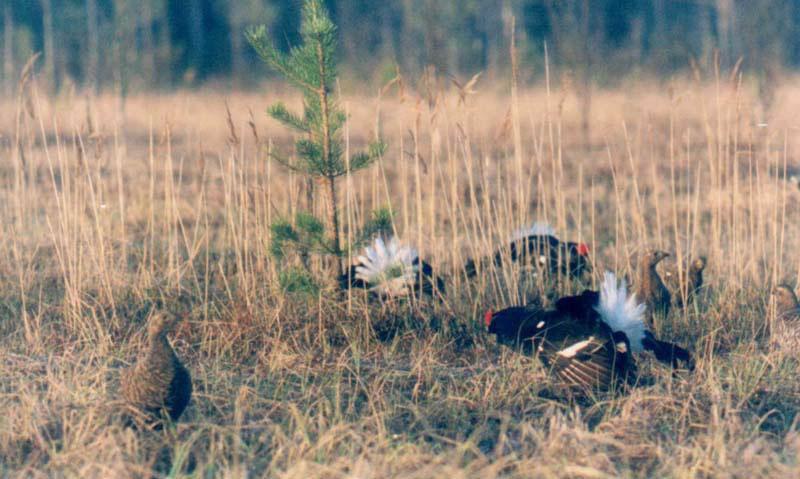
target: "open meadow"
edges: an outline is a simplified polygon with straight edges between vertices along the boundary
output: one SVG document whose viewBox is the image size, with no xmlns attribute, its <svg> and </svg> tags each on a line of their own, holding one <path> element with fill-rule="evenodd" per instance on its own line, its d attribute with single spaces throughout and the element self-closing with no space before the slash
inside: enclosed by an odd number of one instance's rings
<svg viewBox="0 0 800 479">
<path fill-rule="evenodd" d="M 790 80 L 777 91 L 771 112 L 765 113 L 748 77 L 712 70 L 664 82 L 640 80 L 593 92 L 589 132 L 582 128 L 580 100 L 569 81 L 557 80 L 518 92 L 500 80 L 482 77 L 464 97 L 448 79 L 407 82 L 341 93 L 338 104 L 350 117 L 344 129 L 344 148 L 357 150 L 379 135 L 388 148 L 373 166 L 338 179 L 342 237 L 350 259 L 361 254 L 352 242 L 373 209 L 391 207 L 395 232 L 445 279 L 446 293 L 413 300 L 371 301 L 360 291 L 338 292 L 331 263 L 313 257 L 307 262 L 319 286 L 310 294 L 285 291 L 277 280 L 283 270 L 302 261 L 290 255 L 279 261 L 270 256 L 271 223 L 311 206 L 320 215 L 326 208 L 323 195 L 309 195 L 306 180 L 268 158 L 271 150 L 294 154 L 293 135 L 263 112 L 277 99 L 299 108 L 300 96 L 270 85 L 257 92 L 183 91 L 167 94 L 83 96 L 67 90 L 54 98 L 41 94 L 33 78 L 21 85 L 21 95 L 0 101 L 0 477 L 149 477 L 153 470 L 168 477 L 413 478 L 800 477 L 800 348 L 770 340 L 776 313 L 769 291 L 780 282 L 796 285 L 800 276 L 800 189 L 781 177 L 798 166 L 800 89 Z M 538 360 L 501 347 L 485 332 L 484 311 L 593 288 L 607 269 L 636 282 L 639 254 L 654 246 L 678 259 L 707 256 L 706 286 L 696 301 L 651 325 L 661 338 L 684 345 L 696 355 L 696 370 L 672 373 L 644 355 L 640 361 L 641 384 L 625 393 L 572 402 L 549 393 L 553 380 Z M 155 309 L 185 316 L 170 340 L 195 381 L 191 404 L 173 429 L 139 435 L 119 422 L 120 371 L 134 362 L 144 342 L 147 320 Z M 486 268 L 469 280 L 462 267 L 467 259 L 492 253 L 517 227 L 547 220 L 563 239 L 588 243 L 593 271 L 579 280 L 534 277 L 516 266 Z"/>
</svg>

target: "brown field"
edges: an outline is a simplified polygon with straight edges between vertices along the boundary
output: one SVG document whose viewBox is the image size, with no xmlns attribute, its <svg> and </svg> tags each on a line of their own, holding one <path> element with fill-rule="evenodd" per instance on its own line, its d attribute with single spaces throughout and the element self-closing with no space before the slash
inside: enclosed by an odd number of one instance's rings
<svg viewBox="0 0 800 479">
<path fill-rule="evenodd" d="M 342 299 L 330 286 L 313 298 L 284 294 L 276 283 L 279 266 L 269 255 L 270 222 L 277 217 L 290 217 L 303 203 L 302 179 L 266 159 L 269 147 L 292 153 L 291 135 L 262 112 L 279 97 L 297 106 L 296 96 L 267 87 L 264 94 L 202 91 L 128 97 L 41 96 L 31 83 L 20 97 L 0 104 L 0 477 L 147 477 L 153 468 L 170 477 L 415 478 L 570 477 L 800 477 L 798 349 L 770 345 L 769 326 L 775 317 L 769 294 L 772 284 L 800 279 L 800 190 L 778 177 L 785 165 L 797 165 L 800 90 L 788 83 L 776 93 L 774 110 L 765 115 L 748 80 L 709 79 L 637 84 L 593 92 L 590 145 L 585 143 L 575 92 L 559 85 L 536 87 L 511 98 L 505 85 L 484 86 L 462 103 L 447 81 L 436 98 L 393 89 L 382 95 L 344 93 L 340 101 L 350 115 L 346 143 L 357 149 L 380 131 L 389 148 L 381 162 L 338 182 L 345 238 L 377 207 L 392 205 L 397 233 L 448 278 L 445 297 L 413 304 L 368 304 L 357 295 Z M 678 258 L 707 255 L 709 287 L 695 307 L 678 309 L 654 328 L 662 337 L 690 347 L 698 359 L 696 372 L 676 375 L 642 358 L 643 385 L 626 395 L 597 397 L 578 405 L 546 397 L 550 379 L 539 362 L 495 345 L 482 328 L 482 311 L 588 287 L 607 269 L 633 278 L 636 256 L 651 245 L 671 250 Z M 184 311 L 190 315 L 172 341 L 194 377 L 196 395 L 177 427 L 163 434 L 137 435 L 115 421 L 120 370 L 134 360 L 143 340 L 145 322 L 153 308 Z M 595 269 L 585 283 L 531 281 L 514 268 L 491 271 L 468 283 L 460 269 L 466 258 L 497 248 L 513 229 L 536 220 L 549 220 L 563 237 L 590 242 Z M 380 340 L 376 331 L 387 322 L 402 324 L 392 340 Z M 313 261 L 318 278 L 329 276 L 323 261 Z M 172 466 L 160 458 L 167 448 Z"/>
</svg>

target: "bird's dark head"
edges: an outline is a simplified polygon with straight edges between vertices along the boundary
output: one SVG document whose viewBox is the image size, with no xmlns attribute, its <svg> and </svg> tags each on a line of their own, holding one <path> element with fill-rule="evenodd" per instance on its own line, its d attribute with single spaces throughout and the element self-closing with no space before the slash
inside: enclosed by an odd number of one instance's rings
<svg viewBox="0 0 800 479">
<path fill-rule="evenodd" d="M 590 248 L 588 244 L 584 243 L 569 243 L 570 265 L 570 269 L 569 274 L 576 276 L 580 276 L 585 272 L 591 272 L 592 268 L 589 256 L 590 254 Z"/>
<path fill-rule="evenodd" d="M 487 310 L 484 314 L 484 322 L 487 329 L 488 329 L 489 333 L 494 333 L 493 328 L 493 320 L 494 312 L 491 310 Z"/>
<path fill-rule="evenodd" d="M 693 260 L 691 264 L 690 269 L 695 272 L 702 272 L 705 268 L 707 264 L 707 258 L 704 256 L 699 256 Z"/>
<path fill-rule="evenodd" d="M 513 341 L 517 340 L 520 333 L 531 313 L 530 309 L 524 306 L 516 306 L 501 310 L 496 312 L 489 310 L 484 313 L 484 323 L 487 327 L 488 333 L 496 335 L 501 342 L 508 340 Z"/>
<path fill-rule="evenodd" d="M 169 315 L 160 311 L 155 311 L 151 317 L 148 324 L 148 337 L 152 339 L 164 336 L 172 332 L 179 321 L 181 317 L 173 315 Z"/>
<path fill-rule="evenodd" d="M 662 250 L 655 249 L 651 249 L 646 252 L 643 256 L 643 263 L 649 267 L 654 267 L 660 262 L 666 258 L 670 256 L 670 253 Z"/>
<path fill-rule="evenodd" d="M 789 285 L 781 284 L 774 287 L 771 295 L 775 297 L 776 304 L 779 312 L 787 311 L 798 308 L 798 299 L 793 289 Z"/>
<path fill-rule="evenodd" d="M 486 328 L 490 328 L 492 322 L 493 312 L 492 310 L 487 310 L 484 314 L 484 321 Z"/>
</svg>

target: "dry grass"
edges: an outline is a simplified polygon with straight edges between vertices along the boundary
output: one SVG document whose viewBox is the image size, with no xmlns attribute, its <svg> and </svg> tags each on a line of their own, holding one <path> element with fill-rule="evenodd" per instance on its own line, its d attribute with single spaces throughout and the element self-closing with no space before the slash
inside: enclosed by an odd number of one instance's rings
<svg viewBox="0 0 800 479">
<path fill-rule="evenodd" d="M 521 93 L 515 110 L 501 88 L 469 97 L 463 106 L 454 91 L 444 91 L 438 103 L 388 93 L 383 99 L 344 96 L 350 116 L 348 142 L 360 146 L 379 128 L 390 150 L 379 164 L 340 183 L 346 238 L 374 207 L 392 204 L 398 232 L 449 278 L 446 298 L 417 304 L 366 305 L 361 297 L 340 298 L 330 290 L 311 300 L 283 294 L 276 285 L 276 264 L 268 257 L 269 222 L 294 211 L 303 197 L 300 179 L 266 160 L 266 148 L 289 148 L 291 138 L 261 113 L 276 95 L 195 93 L 119 98 L 40 97 L 30 85 L 22 101 L 6 101 L 0 108 L 0 412 L 0 476 L 146 477 L 153 468 L 174 477 L 529 477 L 799 477 L 800 442 L 795 414 L 800 403 L 799 352 L 769 348 L 770 284 L 800 276 L 800 193 L 775 175 L 794 161 L 798 89 L 778 91 L 778 109 L 765 118 L 745 85 L 712 79 L 595 92 L 590 147 L 582 143 L 575 95 L 555 85 Z M 690 347 L 699 359 L 695 374 L 675 377 L 644 360 L 644 385 L 623 397 L 599 397 L 578 405 L 548 399 L 548 377 L 536 362 L 497 347 L 480 329 L 483 309 L 518 303 L 535 295 L 578 290 L 587 285 L 554 280 L 543 284 L 523 279 L 517 270 L 492 271 L 470 284 L 458 273 L 465 258 L 495 248 L 519 224 L 546 218 L 566 237 L 590 242 L 598 276 L 606 268 L 630 276 L 632 262 L 647 245 L 670 249 L 680 258 L 701 254 L 709 257 L 708 290 L 695 307 L 676 311 L 655 326 L 660 335 Z M 175 335 L 174 344 L 194 376 L 196 395 L 176 430 L 161 435 L 137 436 L 114 421 L 119 369 L 134 359 L 151 308 L 188 310 L 191 318 Z M 405 325 L 394 339 L 380 341 L 373 330 L 389 320 Z M 230 106 L 234 135 L 227 124 L 225 102 Z"/>
</svg>

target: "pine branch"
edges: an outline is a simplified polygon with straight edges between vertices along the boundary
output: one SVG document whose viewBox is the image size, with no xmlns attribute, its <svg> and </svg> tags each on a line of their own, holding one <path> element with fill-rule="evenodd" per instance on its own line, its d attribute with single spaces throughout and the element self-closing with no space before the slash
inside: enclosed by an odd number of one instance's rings
<svg viewBox="0 0 800 479">
<path fill-rule="evenodd" d="M 305 89 L 313 90 L 317 89 L 313 85 L 307 82 L 300 71 L 295 68 L 295 64 L 291 60 L 291 55 L 288 57 L 276 49 L 268 39 L 265 25 L 251 28 L 246 31 L 245 35 L 248 41 L 262 60 L 276 70 L 282 74 L 290 81 Z"/>
<path fill-rule="evenodd" d="M 294 164 L 287 158 L 274 151 L 270 151 L 268 154 L 269 158 L 275 161 L 290 170 L 303 174 L 308 174 L 309 171 L 298 166 Z"/>
<path fill-rule="evenodd" d="M 368 151 L 357 153 L 351 156 L 350 165 L 351 170 L 359 170 L 371 164 L 385 153 L 386 147 L 385 143 L 379 141 L 370 144 Z"/>
<path fill-rule="evenodd" d="M 300 132 L 311 133 L 307 122 L 289 111 L 288 110 L 283 103 L 277 103 L 268 108 L 268 113 L 271 117 L 288 126 Z"/>
</svg>

